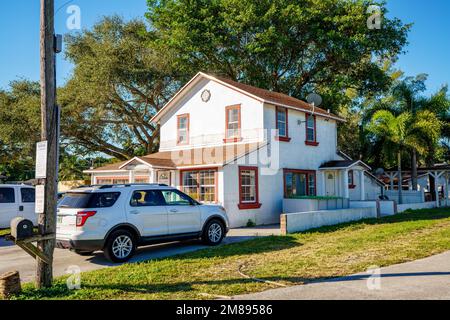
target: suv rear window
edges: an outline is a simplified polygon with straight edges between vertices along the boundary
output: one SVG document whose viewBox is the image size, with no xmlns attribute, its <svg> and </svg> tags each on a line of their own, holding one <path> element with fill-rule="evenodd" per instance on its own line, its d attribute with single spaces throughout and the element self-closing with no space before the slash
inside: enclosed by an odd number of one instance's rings
<svg viewBox="0 0 450 320">
<path fill-rule="evenodd" d="M 59 207 L 66 208 L 102 208 L 109 207 L 113 206 L 119 197 L 121 192 L 88 193 L 68 192 L 62 199 L 59 204 Z"/>
</svg>

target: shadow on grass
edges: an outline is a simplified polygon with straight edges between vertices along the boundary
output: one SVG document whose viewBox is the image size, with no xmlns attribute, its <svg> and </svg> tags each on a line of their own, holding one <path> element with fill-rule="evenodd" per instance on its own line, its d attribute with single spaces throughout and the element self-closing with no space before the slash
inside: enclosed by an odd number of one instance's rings
<svg viewBox="0 0 450 320">
<path fill-rule="evenodd" d="M 115 295 L 122 298 L 127 295 L 131 295 L 142 294 L 146 295 L 155 294 L 175 294 L 198 293 L 205 293 L 223 295 L 226 289 L 222 291 L 219 287 L 225 288 L 232 285 L 241 286 L 258 284 L 266 289 L 270 289 L 275 287 L 274 285 L 266 284 L 250 279 L 244 278 L 238 278 L 234 279 L 208 280 L 187 282 L 165 283 L 131 284 L 127 283 L 113 284 L 101 284 L 97 285 L 83 284 L 81 290 L 69 290 L 64 283 L 59 283 L 48 289 L 25 291 L 15 298 L 28 300 L 33 299 L 105 299 L 115 299 Z M 283 281 L 291 283 L 293 285 L 314 281 L 314 279 L 295 277 L 285 277 L 283 278 L 277 277 L 264 278 L 269 281 Z M 202 291 L 194 286 L 200 286 L 203 285 L 210 287 Z M 242 288 L 244 293 L 249 291 Z M 98 292 L 105 292 L 105 294 L 98 294 Z"/>
<path fill-rule="evenodd" d="M 59 283 L 49 289 L 45 289 L 38 291 L 27 291 L 16 298 L 21 299 L 68 299 L 72 298 L 83 299 L 92 299 L 91 293 L 101 291 L 107 292 L 107 299 L 114 299 L 115 294 L 122 296 L 131 295 L 170 294 L 203 293 L 225 295 L 218 287 L 225 287 L 234 285 L 243 286 L 256 283 L 253 279 L 240 279 L 208 280 L 200 281 L 168 283 L 128 284 L 127 283 L 115 284 L 83 285 L 80 291 L 69 290 L 65 284 Z M 293 285 L 307 284 L 314 283 L 341 282 L 365 280 L 372 276 L 362 274 L 342 277 L 318 278 L 312 277 L 308 278 L 302 277 L 271 277 L 265 278 L 265 280 L 279 282 L 289 283 Z M 411 277 L 448 276 L 449 272 L 421 272 L 417 273 L 405 273 L 383 274 L 379 277 L 386 278 Z M 275 286 L 258 282 L 262 286 L 266 289 L 276 288 Z M 195 286 L 200 286 L 205 285 L 210 288 L 200 292 Z M 93 299 L 102 299 L 106 297 L 95 294 L 93 294 L 98 297 Z M 251 291 L 242 288 L 243 293 Z M 213 293 L 210 289 L 214 289 Z"/>
<path fill-rule="evenodd" d="M 316 228 L 301 232 L 301 234 L 318 233 L 328 233 L 338 231 L 342 229 L 347 228 L 351 226 L 366 225 L 376 225 L 397 223 L 418 221 L 431 220 L 436 220 L 450 218 L 450 208 L 436 208 L 432 209 L 408 210 L 402 213 L 390 216 L 386 216 L 381 218 L 372 218 L 348 222 L 335 225 Z"/>
</svg>

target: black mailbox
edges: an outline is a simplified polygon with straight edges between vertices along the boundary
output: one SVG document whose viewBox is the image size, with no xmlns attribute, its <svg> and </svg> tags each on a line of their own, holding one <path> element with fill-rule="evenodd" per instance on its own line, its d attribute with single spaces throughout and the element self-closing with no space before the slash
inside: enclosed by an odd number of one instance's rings
<svg viewBox="0 0 450 320">
<path fill-rule="evenodd" d="M 33 236 L 33 223 L 29 220 L 19 217 L 17 217 L 11 221 L 11 236 L 15 238 L 15 240 L 23 240 Z"/>
</svg>

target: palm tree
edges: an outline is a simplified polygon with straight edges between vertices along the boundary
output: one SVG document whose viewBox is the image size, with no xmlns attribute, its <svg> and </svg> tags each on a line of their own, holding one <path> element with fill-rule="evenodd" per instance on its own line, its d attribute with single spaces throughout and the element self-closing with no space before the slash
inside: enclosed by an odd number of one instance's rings
<svg viewBox="0 0 450 320">
<path fill-rule="evenodd" d="M 417 112 L 415 117 L 411 112 L 404 112 L 397 116 L 387 110 L 379 110 L 373 115 L 372 119 L 367 128 L 372 135 L 372 140 L 383 140 L 381 152 L 389 159 L 394 152 L 397 156 L 398 176 L 398 181 L 399 203 L 402 204 L 402 153 L 409 152 L 415 150 L 420 154 L 426 154 L 428 150 L 426 147 L 430 141 L 437 141 L 440 135 L 441 127 L 440 121 L 435 114 L 427 110 Z"/>
<path fill-rule="evenodd" d="M 365 113 L 363 120 L 363 124 L 369 122 L 377 111 L 382 110 L 388 110 L 397 116 L 405 112 L 410 112 L 414 118 L 420 120 L 420 116 L 418 112 L 427 110 L 435 114 L 442 124 L 442 138 L 441 142 L 443 146 L 449 145 L 450 135 L 450 115 L 449 111 L 450 107 L 450 100 L 447 94 L 448 89 L 445 85 L 437 92 L 430 97 L 426 97 L 421 94 L 426 90 L 425 82 L 429 76 L 425 74 L 420 74 L 415 77 L 406 77 L 400 80 L 395 81 L 388 95 L 371 103 L 369 108 Z M 417 167 L 418 165 L 417 150 L 413 148 L 409 151 L 411 159 L 411 178 L 413 190 L 417 190 Z M 437 142 L 435 141 L 427 141 L 429 152 L 429 156 L 426 162 L 428 166 L 432 166 Z"/>
</svg>

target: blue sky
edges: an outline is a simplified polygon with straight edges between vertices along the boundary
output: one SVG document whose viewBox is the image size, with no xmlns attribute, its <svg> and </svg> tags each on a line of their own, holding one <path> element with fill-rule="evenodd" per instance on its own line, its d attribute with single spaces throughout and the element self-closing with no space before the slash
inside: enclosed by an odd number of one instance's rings
<svg viewBox="0 0 450 320">
<path fill-rule="evenodd" d="M 406 23 L 413 22 L 414 25 L 409 37 L 408 52 L 400 57 L 397 67 L 401 69 L 408 75 L 415 75 L 419 73 L 429 73 L 429 79 L 427 83 L 429 92 L 436 91 L 443 84 L 450 82 L 450 21 L 448 17 L 450 13 L 450 0 L 388 0 L 389 16 L 396 16 Z M 9 82 L 14 79 L 25 78 L 35 80 L 39 80 L 39 0 L 16 0 L 14 1 L 0 1 L 0 44 L 0 88 L 6 88 Z M 104 15 L 118 14 L 126 19 L 141 17 L 146 10 L 146 0 L 55 0 L 56 16 L 56 32 L 64 34 L 70 32 L 66 26 L 66 21 L 69 16 L 66 12 L 68 5 L 78 5 L 81 10 L 81 23 L 83 28 L 89 28 Z M 58 60 L 57 76 L 59 86 L 70 76 L 71 68 L 70 63 L 66 62 L 60 54 Z"/>
</svg>

